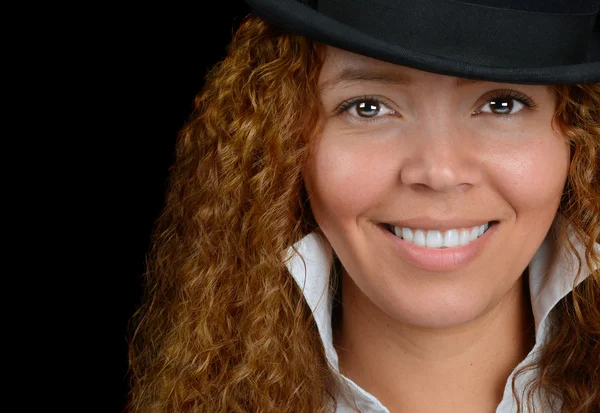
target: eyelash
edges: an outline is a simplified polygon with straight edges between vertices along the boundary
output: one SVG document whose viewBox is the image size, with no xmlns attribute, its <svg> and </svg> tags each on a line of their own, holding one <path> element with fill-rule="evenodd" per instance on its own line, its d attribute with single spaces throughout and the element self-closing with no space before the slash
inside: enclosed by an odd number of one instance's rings
<svg viewBox="0 0 600 413">
<path fill-rule="evenodd" d="M 355 97 L 343 102 L 339 105 L 335 111 L 336 116 L 346 112 L 356 104 L 363 102 L 370 102 L 384 105 L 389 106 L 387 103 L 380 98 L 375 96 L 364 95 Z M 370 122 L 374 121 L 377 117 L 370 118 L 360 118 L 360 122 Z"/>
<path fill-rule="evenodd" d="M 502 90 L 496 92 L 486 101 L 484 105 L 494 100 L 516 100 L 523 104 L 526 108 L 534 108 L 538 106 L 532 99 L 525 95 L 513 90 Z M 341 103 L 335 111 L 336 116 L 346 112 L 356 104 L 363 102 L 368 102 L 386 105 L 389 106 L 384 100 L 376 96 L 363 95 L 365 96 L 358 96 Z M 372 122 L 378 119 L 378 115 L 370 118 L 363 118 L 359 117 L 359 122 Z M 515 114 L 509 115 L 489 113 L 488 114 L 503 118 L 511 118 L 517 115 Z"/>
</svg>

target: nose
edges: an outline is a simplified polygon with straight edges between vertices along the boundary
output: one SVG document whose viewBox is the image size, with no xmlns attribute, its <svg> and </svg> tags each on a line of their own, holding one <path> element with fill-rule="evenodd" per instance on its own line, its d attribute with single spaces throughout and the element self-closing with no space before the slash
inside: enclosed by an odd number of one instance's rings
<svg viewBox="0 0 600 413">
<path fill-rule="evenodd" d="M 471 132 L 463 130 L 455 124 L 437 121 L 437 127 L 434 122 L 415 131 L 415 136 L 408 137 L 411 144 L 407 145 L 400 175 L 402 183 L 415 189 L 427 188 L 434 191 L 441 192 L 464 190 L 477 184 L 482 179 L 482 173 L 479 161 L 479 154 L 475 144 L 469 137 Z"/>
</svg>

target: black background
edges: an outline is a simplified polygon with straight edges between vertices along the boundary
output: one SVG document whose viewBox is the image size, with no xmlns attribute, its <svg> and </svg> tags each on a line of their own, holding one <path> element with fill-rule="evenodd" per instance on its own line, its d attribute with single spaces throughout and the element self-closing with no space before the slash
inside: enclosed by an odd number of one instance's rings
<svg viewBox="0 0 600 413">
<path fill-rule="evenodd" d="M 199 3 L 192 6 L 162 6 L 151 9 L 146 5 L 138 10 L 130 10 L 121 14 L 119 10 L 111 11 L 106 23 L 96 26 L 95 38 L 99 52 L 89 63 L 95 66 L 97 92 L 102 98 L 96 103 L 103 107 L 89 110 L 98 114 L 88 114 L 99 127 L 93 150 L 99 159 L 101 183 L 105 190 L 94 202 L 110 216 L 109 220 L 99 219 L 100 231 L 109 242 L 102 242 L 100 270 L 109 287 L 104 303 L 108 313 L 116 317 L 110 321 L 111 348 L 116 348 L 116 366 L 112 368 L 110 398 L 104 391 L 103 402 L 111 401 L 106 411 L 122 411 L 125 405 L 128 388 L 127 366 L 128 322 L 139 303 L 142 287 L 142 279 L 152 226 L 163 205 L 168 169 L 172 162 L 177 134 L 191 113 L 193 98 L 201 90 L 207 70 L 226 55 L 226 47 L 234 30 L 250 10 L 242 0 Z"/>
</svg>

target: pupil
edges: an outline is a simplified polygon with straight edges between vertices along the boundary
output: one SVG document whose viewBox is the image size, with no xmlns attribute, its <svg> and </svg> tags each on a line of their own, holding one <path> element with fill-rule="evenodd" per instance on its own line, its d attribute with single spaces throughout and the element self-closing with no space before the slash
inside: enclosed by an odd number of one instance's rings
<svg viewBox="0 0 600 413">
<path fill-rule="evenodd" d="M 496 113 L 506 114 L 511 112 L 513 107 L 513 100 L 511 99 L 504 99 L 506 100 L 492 101 L 491 100 L 490 105 L 493 111 L 496 109 L 500 110 Z"/>
<path fill-rule="evenodd" d="M 378 113 L 379 111 L 379 106 L 377 103 L 373 102 L 361 102 L 358 106 L 357 113 L 362 117 L 372 117 Z"/>
</svg>

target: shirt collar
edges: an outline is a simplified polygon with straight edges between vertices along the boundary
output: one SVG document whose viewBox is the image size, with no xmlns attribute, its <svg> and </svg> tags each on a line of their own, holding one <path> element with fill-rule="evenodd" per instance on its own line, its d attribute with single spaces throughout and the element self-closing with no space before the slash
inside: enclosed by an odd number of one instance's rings
<svg viewBox="0 0 600 413">
<path fill-rule="evenodd" d="M 333 300 L 333 293 L 329 288 L 329 277 L 333 258 L 319 233 L 313 232 L 304 237 L 294 245 L 297 254 L 291 247 L 288 251 L 291 257 L 286 263 L 288 269 L 303 292 L 305 300 L 311 309 L 324 346 L 328 361 L 339 374 L 339 363 L 337 353 L 333 346 L 333 338 L 331 321 Z M 545 321 L 552 308 L 573 289 L 573 282 L 576 275 L 577 259 L 566 245 L 557 245 L 551 230 L 534 256 L 529 266 L 529 286 L 536 331 L 536 342 L 540 343 L 546 333 L 547 327 Z M 569 238 L 581 257 L 585 256 L 585 247 L 575 237 L 573 231 L 568 231 Z M 592 271 L 582 259 L 582 271 L 577 284 L 584 280 Z M 594 247 L 600 252 L 600 246 L 597 242 Z M 352 384 L 352 380 L 346 379 Z"/>
</svg>

